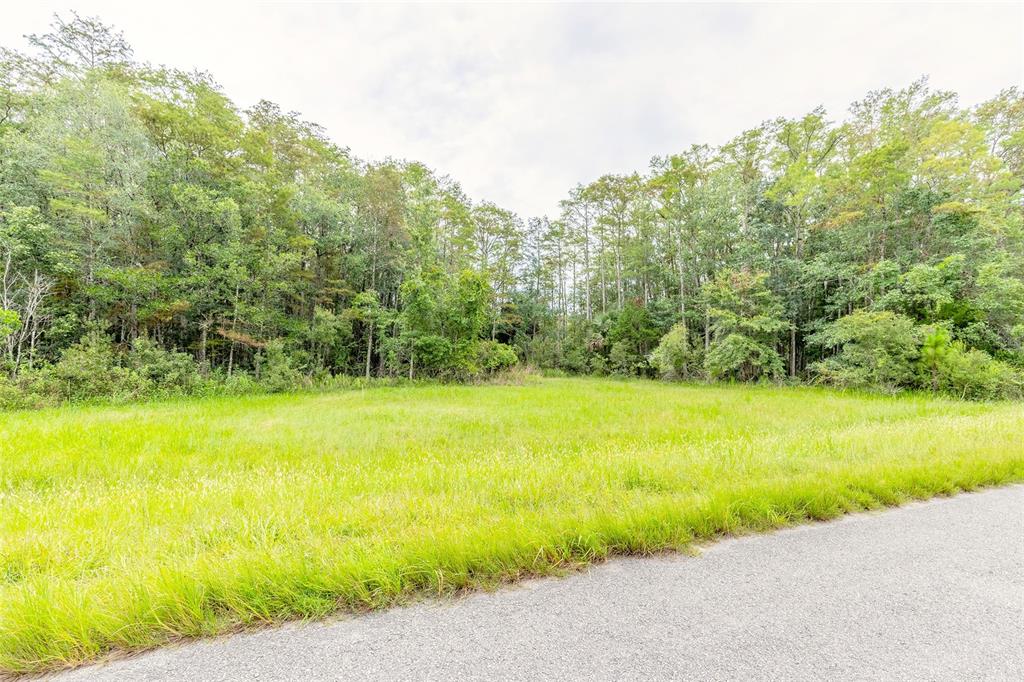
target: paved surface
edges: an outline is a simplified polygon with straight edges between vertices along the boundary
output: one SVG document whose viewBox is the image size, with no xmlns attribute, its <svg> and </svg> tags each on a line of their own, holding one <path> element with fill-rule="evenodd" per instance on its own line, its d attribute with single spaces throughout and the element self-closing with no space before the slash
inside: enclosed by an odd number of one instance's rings
<svg viewBox="0 0 1024 682">
<path fill-rule="evenodd" d="M 493 593 L 419 605 L 323 624 L 307 624 L 188 644 L 58 676 L 67 680 L 117 680 L 500 679 L 873 679 L 1024 680 L 1024 485 L 967 495 L 760 536 L 721 542 L 698 556 L 615 560 L 582 574 L 558 580 L 539 580 Z"/>
</svg>

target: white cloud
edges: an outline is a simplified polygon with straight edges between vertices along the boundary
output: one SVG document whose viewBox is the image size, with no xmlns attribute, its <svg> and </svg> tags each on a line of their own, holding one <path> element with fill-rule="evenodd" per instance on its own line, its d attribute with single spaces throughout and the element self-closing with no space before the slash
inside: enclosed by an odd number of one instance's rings
<svg viewBox="0 0 1024 682">
<path fill-rule="evenodd" d="M 966 104 L 982 101 L 1005 87 L 1024 82 L 1024 5 L 982 5 L 525 5 L 475 6 L 165 3 L 158 8 L 139 3 L 75 2 L 80 13 L 98 15 L 123 29 L 141 59 L 180 67 L 209 69 L 241 107 L 265 97 L 324 125 L 334 139 L 365 158 L 401 157 L 417 159 L 459 180 L 472 197 L 491 199 L 525 215 L 553 212 L 569 187 L 604 173 L 646 168 L 649 157 L 679 151 L 695 142 L 719 143 L 769 117 L 799 115 L 822 103 L 838 119 L 850 102 L 879 87 L 900 87 L 927 73 L 936 87 L 957 90 Z M 5 8 L 0 28 L 0 44 L 21 45 L 20 34 L 45 30 L 49 14 L 64 8 L 61 4 Z"/>
</svg>

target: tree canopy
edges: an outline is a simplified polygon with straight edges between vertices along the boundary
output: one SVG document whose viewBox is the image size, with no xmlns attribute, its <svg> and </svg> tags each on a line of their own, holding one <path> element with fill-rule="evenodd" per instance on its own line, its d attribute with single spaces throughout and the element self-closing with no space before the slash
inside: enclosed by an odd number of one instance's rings
<svg viewBox="0 0 1024 682">
<path fill-rule="evenodd" d="M 647 172 L 604 176 L 569 190 L 557 216 L 523 218 L 490 202 L 469 200 L 456 181 L 412 161 L 365 162 L 329 139 L 322 128 L 267 101 L 240 111 L 209 75 L 138 64 L 124 35 L 96 18 L 57 16 L 49 32 L 29 37 L 28 51 L 0 51 L 0 348 L 6 381 L 24 387 L 94 353 L 128 372 L 140 358 L 190 359 L 198 376 L 258 376 L 272 366 L 279 380 L 339 375 L 465 378 L 519 361 L 563 371 L 743 380 L 790 379 L 890 389 L 918 387 L 984 397 L 1020 394 L 1024 347 L 1024 94 L 1013 86 L 972 109 L 922 79 L 901 90 L 878 90 L 852 105 L 847 119 L 835 121 L 821 108 L 799 118 L 769 120 L 718 147 L 702 145 L 652 160 Z"/>
</svg>

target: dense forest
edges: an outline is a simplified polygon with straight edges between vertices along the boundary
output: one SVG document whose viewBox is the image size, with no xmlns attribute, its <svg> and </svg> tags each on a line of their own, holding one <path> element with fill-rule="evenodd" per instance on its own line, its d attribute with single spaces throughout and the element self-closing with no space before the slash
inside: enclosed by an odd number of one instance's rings
<svg viewBox="0 0 1024 682">
<path fill-rule="evenodd" d="M 2 49 L 0 64 L 0 405 L 29 406 L 65 400 L 211 390 L 277 390 L 349 376 L 466 380 L 520 364 L 572 373 L 659 376 L 686 380 L 797 381 L 892 391 L 916 387 L 971 398 L 1020 397 L 1024 387 L 1024 96 L 1016 86 L 971 109 L 922 80 L 904 89 L 871 92 L 838 122 L 819 108 L 800 118 L 770 120 L 718 147 L 702 145 L 653 160 L 645 173 L 608 175 L 568 191 L 558 216 L 523 219 L 492 203 L 468 199 L 455 181 L 413 161 L 366 162 L 329 140 L 323 129 L 267 101 L 239 110 L 209 75 L 139 64 L 122 34 L 97 19 L 56 17 L 49 33 L 28 36 L 25 50 Z"/>
</svg>

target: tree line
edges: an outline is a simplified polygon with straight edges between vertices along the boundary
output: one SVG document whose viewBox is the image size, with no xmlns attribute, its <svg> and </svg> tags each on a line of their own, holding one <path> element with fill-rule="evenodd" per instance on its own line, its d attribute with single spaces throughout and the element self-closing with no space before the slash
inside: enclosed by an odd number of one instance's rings
<svg viewBox="0 0 1024 682">
<path fill-rule="evenodd" d="M 165 391 L 277 389 L 343 376 L 466 379 L 494 373 L 519 363 L 574 373 L 635 375 L 698 380 L 801 381 L 890 390 L 920 388 L 979 398 L 1019 396 L 1024 385 L 1024 96 L 1014 87 L 971 109 L 922 80 L 903 89 L 872 92 L 837 123 L 818 108 L 802 118 L 770 120 L 718 147 L 702 145 L 654 160 L 643 174 L 608 175 L 569 191 L 557 216 L 525 219 L 488 201 L 471 201 L 453 179 L 409 161 L 366 162 L 331 141 L 320 127 L 265 101 L 243 112 L 230 101 L 210 76 L 139 63 L 122 34 L 95 18 L 56 17 L 48 33 L 28 36 L 28 49 L 0 51 L 0 403 L 9 405 Z"/>
</svg>

